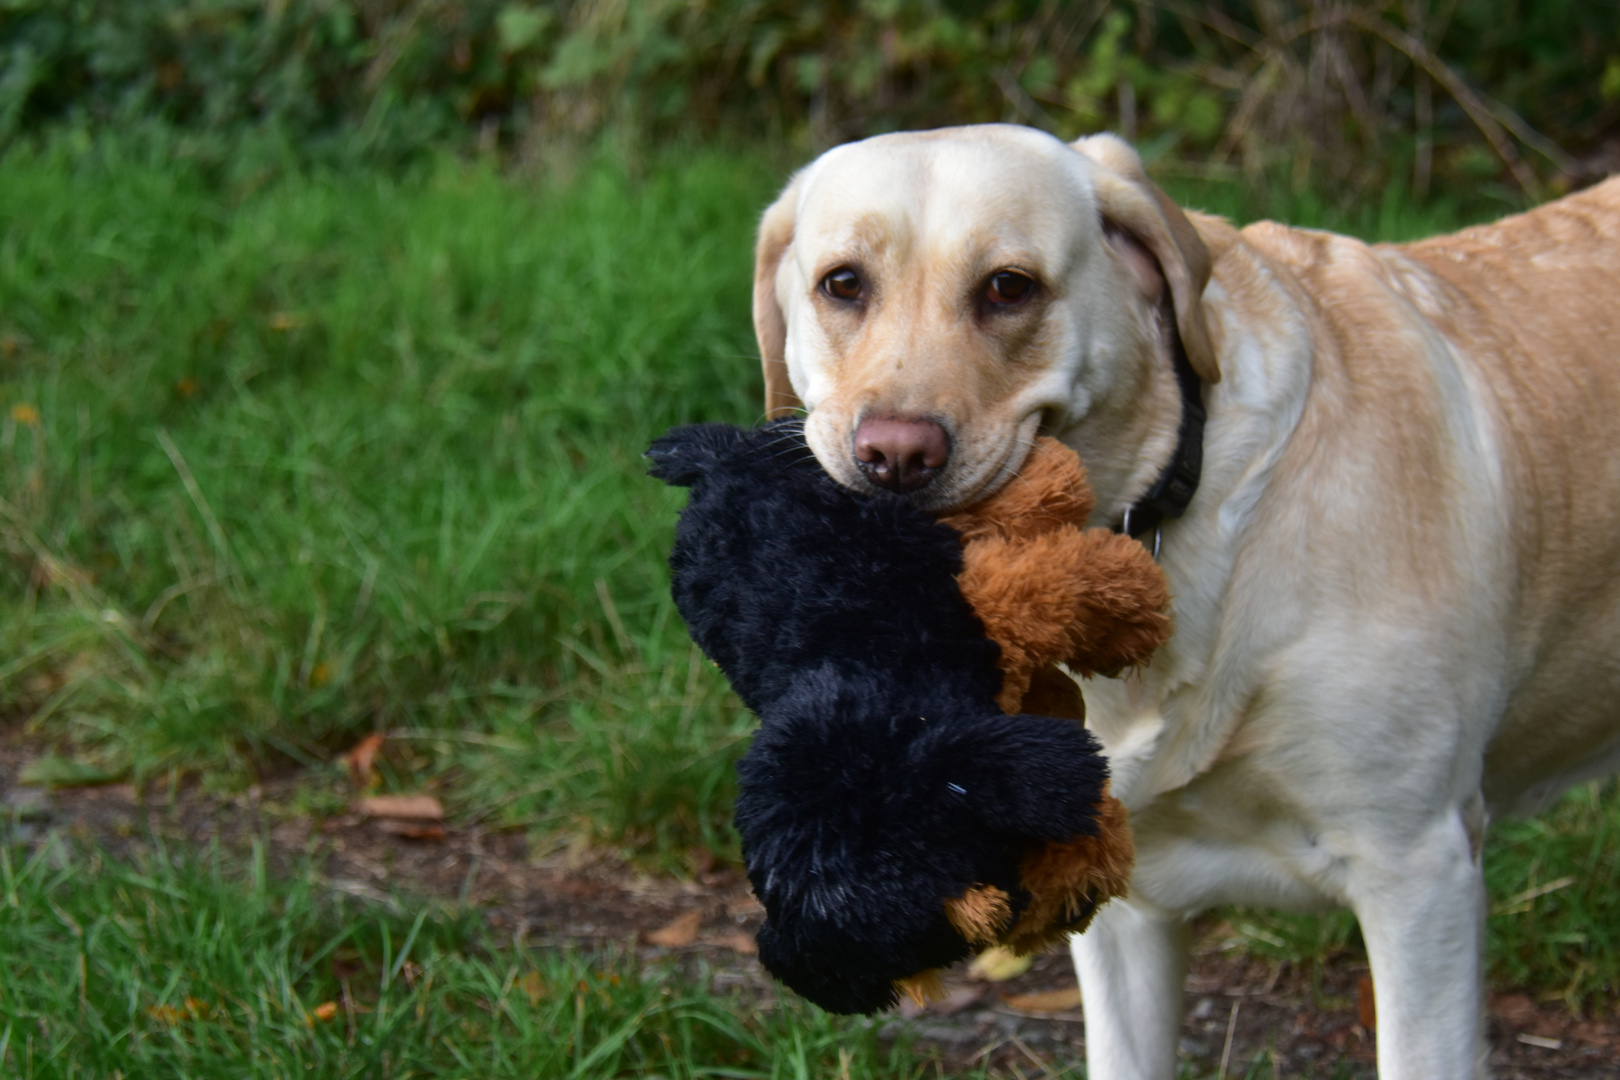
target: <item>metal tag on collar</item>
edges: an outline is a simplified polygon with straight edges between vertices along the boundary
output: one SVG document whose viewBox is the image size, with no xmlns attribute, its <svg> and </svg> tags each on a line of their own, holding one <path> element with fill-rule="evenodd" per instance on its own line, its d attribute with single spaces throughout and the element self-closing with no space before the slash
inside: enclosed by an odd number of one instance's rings
<svg viewBox="0 0 1620 1080">
<path fill-rule="evenodd" d="M 1150 547 L 1152 557 L 1156 562 L 1159 557 L 1162 540 L 1162 523 L 1153 525 L 1153 541 Z M 1132 516 L 1135 506 L 1126 509 L 1119 531 L 1125 535 L 1135 537 L 1132 528 Z"/>
</svg>

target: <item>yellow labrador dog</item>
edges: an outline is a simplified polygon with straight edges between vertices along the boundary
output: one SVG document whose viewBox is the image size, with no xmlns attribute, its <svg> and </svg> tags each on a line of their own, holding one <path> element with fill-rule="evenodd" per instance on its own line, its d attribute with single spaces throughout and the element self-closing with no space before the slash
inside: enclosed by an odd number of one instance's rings
<svg viewBox="0 0 1620 1080">
<path fill-rule="evenodd" d="M 1434 1080 L 1481 1073 L 1481 837 L 1492 816 L 1535 811 L 1568 785 L 1620 766 L 1620 178 L 1499 224 L 1409 245 L 1380 245 L 1262 222 L 1244 229 L 1179 209 L 1149 182 L 1134 151 L 1108 135 L 1067 145 L 1030 129 L 995 125 L 873 138 L 832 150 L 799 173 L 762 219 L 753 307 L 772 408 L 805 408 L 808 440 L 825 469 L 850 488 L 900 490 L 929 510 L 961 506 L 989 493 L 1017 470 L 1038 431 L 1058 435 L 1085 459 L 1104 519 L 1124 521 L 1159 551 L 1174 592 L 1177 634 L 1147 670 L 1087 687 L 1089 718 L 1112 758 L 1115 791 L 1131 808 L 1139 856 L 1129 901 L 1111 903 L 1073 947 L 1084 995 L 1092 1080 L 1174 1076 L 1189 916 L 1211 905 L 1349 906 L 1360 919 L 1376 982 L 1380 1076 Z"/>
</svg>

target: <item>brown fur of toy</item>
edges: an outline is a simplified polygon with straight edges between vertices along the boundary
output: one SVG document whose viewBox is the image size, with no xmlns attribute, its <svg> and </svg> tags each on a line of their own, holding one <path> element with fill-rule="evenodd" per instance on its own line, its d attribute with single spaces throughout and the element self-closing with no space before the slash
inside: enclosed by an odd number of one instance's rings
<svg viewBox="0 0 1620 1080">
<path fill-rule="evenodd" d="M 1018 711 L 1035 669 L 1061 661 L 1079 675 L 1112 674 L 1146 661 L 1173 631 L 1168 588 L 1162 571 L 1139 541 L 1107 530 L 1081 528 L 1094 505 L 1083 468 L 1074 452 L 1053 439 L 1042 437 L 1015 479 L 989 500 L 943 519 L 964 536 L 964 569 L 959 578 L 960 588 L 1002 650 L 1003 688 L 999 703 L 1008 712 Z"/>
<path fill-rule="evenodd" d="M 965 544 L 993 537 L 1006 540 L 1028 538 L 1069 526 L 1082 529 L 1096 504 L 1089 486 L 1085 470 L 1073 450 L 1051 438 L 1040 437 L 1016 476 L 991 498 L 941 519 L 960 533 Z"/>
<path fill-rule="evenodd" d="M 1146 662 L 1173 631 L 1168 587 L 1161 569 L 1140 542 L 1104 529 L 1083 529 L 1095 502 L 1077 455 L 1057 441 L 1042 437 L 1015 479 L 989 500 L 943 519 L 964 537 L 964 568 L 958 579 L 962 591 L 1001 650 L 1003 684 L 998 702 L 1005 711 L 1085 720 L 1084 700 L 1075 681 L 1055 665 L 1062 663 L 1079 676 L 1110 675 Z M 1106 791 L 1098 807 L 1098 834 L 1049 843 L 1025 857 L 1019 876 L 1032 901 L 1010 927 L 1002 891 L 983 886 L 946 901 L 947 916 L 964 939 L 979 945 L 1002 944 L 1021 954 L 1037 951 L 1087 927 L 1101 903 L 1126 894 L 1134 860 L 1134 843 L 1125 806 Z"/>
<path fill-rule="evenodd" d="M 1134 843 L 1125 806 L 1113 796 L 1105 795 L 1098 808 L 1098 836 L 1079 836 L 1065 842 L 1053 842 L 1026 857 L 1020 869 L 1021 882 L 1033 899 L 1016 923 L 998 941 L 1021 954 L 1038 951 L 1086 928 L 1098 907 L 1112 897 L 1126 896 L 1134 860 Z"/>
<path fill-rule="evenodd" d="M 947 995 L 941 971 L 937 969 L 929 969 L 895 981 L 894 985 L 897 991 L 906 997 L 918 1008 L 924 1008 L 931 1002 L 944 1000 Z"/>
<path fill-rule="evenodd" d="M 1012 911 L 1008 894 L 995 886 L 979 886 L 968 890 L 962 897 L 947 898 L 944 903 L 947 919 L 964 940 L 976 946 L 986 947 L 995 944 L 1012 921 Z"/>
<path fill-rule="evenodd" d="M 1037 668 L 1032 672 L 1030 684 L 1017 711 L 1035 715 L 1074 720 L 1083 723 L 1085 719 L 1085 705 L 1079 685 L 1058 667 L 1048 664 Z"/>
</svg>

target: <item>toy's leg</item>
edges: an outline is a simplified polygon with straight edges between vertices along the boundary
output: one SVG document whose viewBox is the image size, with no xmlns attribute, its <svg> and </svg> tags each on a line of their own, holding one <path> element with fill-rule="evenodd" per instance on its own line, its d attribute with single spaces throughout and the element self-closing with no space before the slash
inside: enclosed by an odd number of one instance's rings
<svg viewBox="0 0 1620 1080">
<path fill-rule="evenodd" d="M 1486 1075 L 1487 1048 L 1483 1038 L 1480 963 L 1485 900 L 1481 871 L 1461 821 L 1451 816 L 1419 835 L 1405 851 L 1355 863 L 1350 885 L 1352 906 L 1359 918 L 1370 961 L 1376 1001 L 1379 1080 L 1462 1080 Z"/>
<path fill-rule="evenodd" d="M 1139 901 L 1115 899 L 1102 907 L 1088 931 L 1070 940 L 1079 978 L 1086 1025 L 1085 1035 L 1089 1080 L 1172 1080 L 1175 1074 L 1190 936 L 1185 919 Z"/>
</svg>

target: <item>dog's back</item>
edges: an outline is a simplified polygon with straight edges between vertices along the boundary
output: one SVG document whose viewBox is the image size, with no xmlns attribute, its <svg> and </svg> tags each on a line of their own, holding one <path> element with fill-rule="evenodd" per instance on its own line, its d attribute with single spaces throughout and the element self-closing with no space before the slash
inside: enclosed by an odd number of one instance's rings
<svg viewBox="0 0 1620 1080">
<path fill-rule="evenodd" d="M 1502 716 L 1485 749 L 1484 795 L 1494 810 L 1533 811 L 1570 784 L 1620 766 L 1620 447 L 1614 424 L 1620 416 L 1620 177 L 1578 194 L 1500 222 L 1410 244 L 1366 246 L 1349 238 L 1267 225 L 1245 228 L 1241 236 L 1269 262 L 1297 277 L 1316 325 L 1311 394 L 1292 453 L 1301 485 L 1340 494 L 1341 505 L 1322 505 L 1310 527 L 1361 531 L 1367 540 L 1354 549 L 1353 572 L 1402 578 L 1391 594 L 1456 608 L 1455 628 L 1468 628 L 1471 672 L 1490 669 L 1498 677 L 1478 687 L 1479 708 Z"/>
<path fill-rule="evenodd" d="M 1456 317 L 1442 311 L 1430 316 L 1488 387 L 1515 552 L 1518 633 L 1509 663 L 1522 673 L 1487 756 L 1485 789 L 1490 802 L 1533 811 L 1571 782 L 1610 771 L 1620 763 L 1620 494 L 1620 187 L 1617 179 L 1506 221 L 1407 246 L 1405 253 L 1461 300 Z"/>
</svg>

